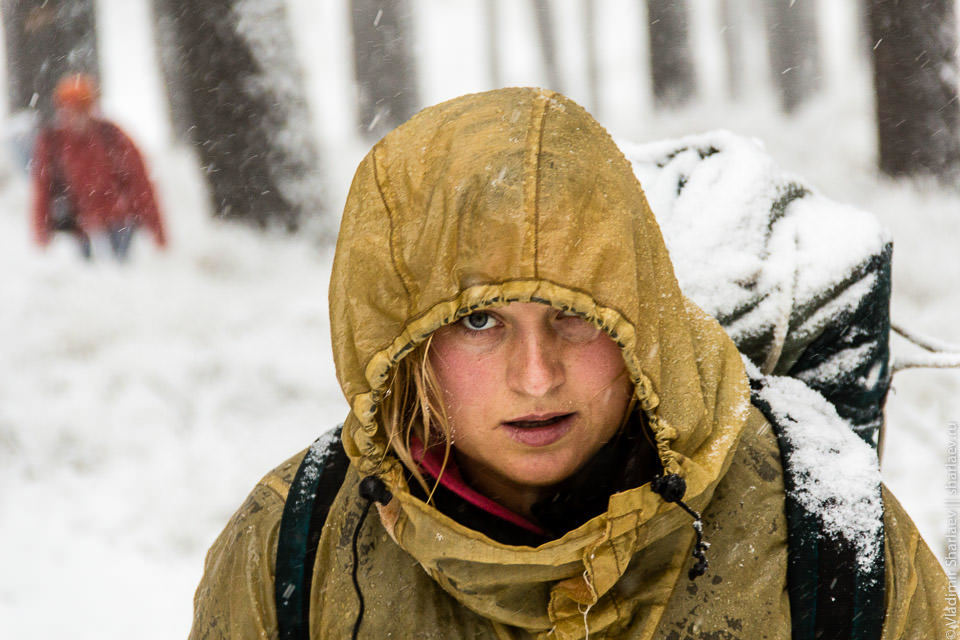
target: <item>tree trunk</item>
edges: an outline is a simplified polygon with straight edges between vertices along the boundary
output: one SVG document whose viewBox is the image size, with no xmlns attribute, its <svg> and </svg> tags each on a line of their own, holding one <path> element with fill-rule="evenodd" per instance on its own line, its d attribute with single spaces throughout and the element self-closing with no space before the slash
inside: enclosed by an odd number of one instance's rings
<svg viewBox="0 0 960 640">
<path fill-rule="evenodd" d="M 872 56 L 875 82 L 880 169 L 890 176 L 933 175 L 947 181 L 955 181 L 960 167 L 960 114 L 957 103 L 958 86 L 956 17 L 953 0 L 926 0 L 922 3 L 895 0 L 869 0 L 868 10 L 872 39 L 875 43 Z"/>
<path fill-rule="evenodd" d="M 863 54 L 864 61 L 869 60 L 872 56 L 872 51 L 876 42 L 872 40 L 869 11 L 870 0 L 859 0 L 855 3 L 856 7 L 856 25 L 858 37 L 863 46 L 858 48 Z"/>
<path fill-rule="evenodd" d="M 371 139 L 377 139 L 408 119 L 420 107 L 409 20 L 410 14 L 408 0 L 351 0 L 351 9 L 355 70 L 358 92 L 358 114 L 361 133 Z"/>
<path fill-rule="evenodd" d="M 647 12 L 649 28 L 650 58 L 654 97 L 656 104 L 661 107 L 670 107 L 679 106 L 686 103 L 693 97 L 695 89 L 695 77 L 690 48 L 687 6 L 686 0 L 647 0 Z"/>
<path fill-rule="evenodd" d="M 791 113 L 819 88 L 820 70 L 816 24 L 816 6 L 814 0 L 770 0 L 764 3 L 768 45 L 772 76 L 779 93 L 781 106 L 785 112 Z"/>
<path fill-rule="evenodd" d="M 192 119 L 187 98 L 188 88 L 183 79 L 188 73 L 178 47 L 177 26 L 173 16 L 176 5 L 168 0 L 152 0 L 151 7 L 154 30 L 154 37 L 162 80 L 165 88 L 166 104 L 174 139 L 179 143 L 189 144 Z"/>
<path fill-rule="evenodd" d="M 261 227 L 279 226 L 293 232 L 310 215 L 321 213 L 319 161 L 312 137 L 299 68 L 292 49 L 283 0 L 194 0 L 188 3 L 171 0 L 154 0 L 156 17 L 169 20 L 172 28 L 168 51 L 159 56 L 165 63 L 165 75 L 173 79 L 168 85 L 176 124 L 180 108 L 185 112 L 176 129 L 186 128 L 204 171 L 216 216 L 251 223 Z M 310 223 L 324 225 L 315 218 Z"/>
<path fill-rule="evenodd" d="M 2 11 L 6 47 L 7 73 L 10 113 L 27 110 L 38 112 L 42 122 L 47 122 L 53 117 L 52 92 L 60 78 L 69 73 L 84 72 L 98 79 L 99 72 L 95 25 L 94 0 L 2 0 Z"/>
<path fill-rule="evenodd" d="M 497 0 L 484 0 L 487 63 L 489 76 L 490 87 L 495 89 L 502 87 L 499 29 L 499 14 Z"/>
<path fill-rule="evenodd" d="M 743 42 L 744 38 L 743 9 L 742 3 L 738 0 L 721 0 L 721 13 L 723 42 L 726 59 L 726 68 L 728 95 L 735 100 L 741 97 L 743 91 L 742 74 L 744 67 L 744 51 Z"/>
<path fill-rule="evenodd" d="M 598 57 L 596 30 L 596 7 L 593 0 L 581 0 L 581 8 L 583 28 L 588 100 L 592 114 L 599 119 L 601 114 L 600 93 L 600 67 Z"/>
<path fill-rule="evenodd" d="M 549 4 L 548 0 L 533 0 L 533 8 L 539 41 L 542 54 L 547 82 L 547 88 L 559 92 L 563 91 L 559 69 L 554 31 L 554 25 L 552 9 Z"/>
</svg>

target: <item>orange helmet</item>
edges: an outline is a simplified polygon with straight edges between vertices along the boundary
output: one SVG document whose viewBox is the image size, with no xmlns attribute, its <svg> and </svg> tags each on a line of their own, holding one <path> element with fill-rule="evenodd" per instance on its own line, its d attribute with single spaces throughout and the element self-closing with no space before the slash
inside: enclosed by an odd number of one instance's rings
<svg viewBox="0 0 960 640">
<path fill-rule="evenodd" d="M 95 80 L 89 74 L 77 73 L 64 76 L 57 84 L 53 96 L 54 103 L 58 108 L 71 107 L 88 111 L 92 108 L 96 101 L 98 92 Z"/>
</svg>

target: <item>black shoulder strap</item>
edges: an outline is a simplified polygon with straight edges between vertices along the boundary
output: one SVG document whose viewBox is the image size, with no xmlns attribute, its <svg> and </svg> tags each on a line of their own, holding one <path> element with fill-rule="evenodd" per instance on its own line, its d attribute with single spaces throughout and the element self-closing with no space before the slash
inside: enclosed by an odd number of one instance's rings
<svg viewBox="0 0 960 640">
<path fill-rule="evenodd" d="M 778 439 L 784 473 L 785 505 L 788 528 L 788 567 L 787 576 L 791 613 L 793 640 L 877 640 L 881 639 L 885 610 L 885 571 L 882 521 L 878 542 L 880 549 L 877 560 L 868 572 L 858 568 L 858 550 L 843 538 L 829 535 L 825 531 L 822 519 L 805 508 L 796 498 L 795 489 L 801 473 L 791 459 L 795 447 L 783 435 L 783 430 L 770 406 L 757 392 L 763 387 L 763 381 L 751 380 L 752 402 L 766 417 Z"/>
<path fill-rule="evenodd" d="M 307 452 L 296 473 L 287 497 L 279 529 L 275 574 L 275 596 L 279 636 L 280 640 L 308 640 L 310 593 L 316 551 L 329 510 L 341 486 L 350 462 L 340 440 L 342 428 L 341 424 L 337 429 L 317 439 Z"/>
</svg>

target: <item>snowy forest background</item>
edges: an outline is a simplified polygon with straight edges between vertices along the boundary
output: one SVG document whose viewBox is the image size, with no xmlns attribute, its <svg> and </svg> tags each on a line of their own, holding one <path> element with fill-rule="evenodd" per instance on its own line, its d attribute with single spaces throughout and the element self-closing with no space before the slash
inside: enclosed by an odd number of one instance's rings
<svg viewBox="0 0 960 640">
<path fill-rule="evenodd" d="M 0 114 L 0 375 L 0 629 L 2 637 L 163 638 L 186 636 L 205 551 L 258 477 L 341 420 L 346 412 L 331 362 L 326 302 L 332 236 L 353 170 L 373 141 L 415 109 L 469 92 L 512 84 L 558 88 L 586 106 L 620 141 L 645 142 L 721 128 L 761 141 L 774 160 L 828 197 L 874 213 L 891 232 L 894 243 L 893 321 L 958 344 L 960 195 L 957 190 L 956 33 L 951 0 L 929 3 L 919 55 L 911 57 L 918 78 L 928 68 L 954 92 L 935 106 L 942 124 L 900 136 L 913 145 L 881 166 L 871 56 L 883 47 L 871 34 L 862 2 L 819 0 L 650 0 L 405 0 L 263 0 L 177 3 L 166 0 L 2 0 L 6 61 L 0 68 L 9 95 Z M 171 243 L 162 253 L 141 236 L 123 268 L 104 258 L 83 264 L 69 238 L 59 236 L 45 252 L 30 244 L 29 186 L 23 164 L 24 103 L 42 112 L 44 96 L 26 94 L 15 76 L 34 56 L 11 58 L 11 21 L 23 16 L 91 25 L 74 38 L 83 45 L 65 63 L 95 71 L 102 83 L 102 111 L 139 142 L 155 180 Z M 959 509 L 948 489 L 951 422 L 960 421 L 960 372 L 926 369 L 899 372 L 889 398 L 882 473 L 941 560 L 948 561 L 949 514 Z M 208 65 L 216 87 L 247 98 L 224 111 L 176 101 L 199 87 L 186 71 Z M 227 132 L 250 166 L 226 168 L 226 180 L 214 181 L 201 167 L 216 164 L 202 142 Z M 248 48 L 245 60 L 211 50 L 210 33 Z M 688 56 L 678 47 L 677 16 L 687 15 Z M 916 349 L 895 338 L 894 355 L 911 357 Z M 919 178 L 893 180 L 888 174 L 919 174 Z M 370 73 L 357 83 L 358 64 Z M 274 190 L 282 200 L 258 197 Z"/>
</svg>

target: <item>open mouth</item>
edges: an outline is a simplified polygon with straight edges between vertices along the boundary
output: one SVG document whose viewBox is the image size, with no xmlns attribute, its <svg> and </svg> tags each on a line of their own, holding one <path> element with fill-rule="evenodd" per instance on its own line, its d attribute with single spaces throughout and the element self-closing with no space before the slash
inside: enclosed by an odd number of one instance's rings
<svg viewBox="0 0 960 640">
<path fill-rule="evenodd" d="M 564 413 L 542 419 L 532 420 L 524 420 L 508 421 L 504 424 L 517 428 L 526 429 L 538 428 L 551 426 L 573 415 L 572 413 Z"/>
<path fill-rule="evenodd" d="M 541 417 L 535 414 L 524 416 L 517 420 L 502 422 L 507 434 L 515 441 L 527 447 L 543 447 L 551 445 L 563 439 L 574 427 L 576 420 L 576 412 L 571 413 L 545 414 Z"/>
</svg>

